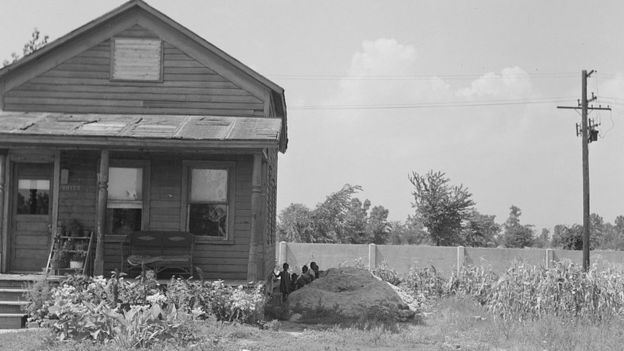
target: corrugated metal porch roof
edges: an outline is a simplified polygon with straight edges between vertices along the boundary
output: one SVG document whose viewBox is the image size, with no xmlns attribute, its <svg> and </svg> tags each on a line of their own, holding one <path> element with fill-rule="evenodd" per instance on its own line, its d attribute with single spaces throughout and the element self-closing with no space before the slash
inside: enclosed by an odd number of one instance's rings
<svg viewBox="0 0 624 351">
<path fill-rule="evenodd" d="M 113 142 L 117 138 L 126 140 L 131 139 L 199 141 L 241 141 L 278 143 L 281 129 L 281 118 L 263 118 L 212 116 L 154 115 L 77 114 L 29 112 L 14 112 L 0 111 L 0 142 L 3 136 L 50 136 L 71 138 L 78 137 L 82 139 L 91 137 L 98 138 L 105 137 Z"/>
</svg>

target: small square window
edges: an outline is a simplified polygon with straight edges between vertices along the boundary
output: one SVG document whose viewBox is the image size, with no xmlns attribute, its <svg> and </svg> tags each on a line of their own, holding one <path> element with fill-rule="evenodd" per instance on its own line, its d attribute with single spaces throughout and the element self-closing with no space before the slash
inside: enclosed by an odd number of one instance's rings
<svg viewBox="0 0 624 351">
<path fill-rule="evenodd" d="M 162 56 L 162 42 L 157 39 L 123 38 L 115 38 L 113 41 L 113 46 L 111 75 L 113 80 L 129 80 L 152 81 L 159 81 L 161 78 Z"/>
<path fill-rule="evenodd" d="M 32 214 L 47 215 L 49 211 L 50 181 L 42 179 L 18 179 L 17 206 L 17 214 Z"/>
</svg>

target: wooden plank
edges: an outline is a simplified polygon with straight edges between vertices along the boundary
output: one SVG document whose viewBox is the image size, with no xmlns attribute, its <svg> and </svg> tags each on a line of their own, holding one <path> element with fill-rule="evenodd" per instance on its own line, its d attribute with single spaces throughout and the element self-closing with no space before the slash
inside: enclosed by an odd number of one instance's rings
<svg viewBox="0 0 624 351">
<path fill-rule="evenodd" d="M 202 68 L 207 67 L 196 61 L 182 60 L 176 60 L 166 59 L 163 66 L 166 68 L 170 67 L 187 68 Z"/>
<path fill-rule="evenodd" d="M 52 185 L 52 210 L 51 227 L 51 231 L 50 235 L 54 237 L 57 233 L 57 228 L 59 217 L 59 203 L 61 167 L 61 154 L 60 150 L 56 150 L 55 152 Z"/>
<path fill-rule="evenodd" d="M 103 93 L 125 93 L 138 93 L 161 94 L 167 94 L 172 96 L 183 95 L 225 95 L 252 96 L 243 90 L 235 87 L 210 88 L 208 87 L 184 87 L 156 86 L 130 86 L 108 85 L 72 85 L 42 84 L 28 83 L 17 89 L 6 93 L 7 96 L 19 96 L 19 94 L 24 94 L 30 91 L 57 92 L 80 92 Z M 222 83 L 214 82 L 215 85 L 222 85 Z"/>
<path fill-rule="evenodd" d="M 108 193 L 107 188 L 108 184 L 109 162 L 109 150 L 101 150 L 100 163 L 98 179 L 98 198 L 96 222 L 97 226 L 96 230 L 97 236 L 94 264 L 94 275 L 102 275 L 104 262 L 103 256 L 104 246 L 105 219 L 107 204 L 107 197 Z"/>
<path fill-rule="evenodd" d="M 6 258 L 8 257 L 8 253 L 7 246 L 8 240 L 6 240 L 7 233 L 4 230 L 4 223 L 7 219 L 7 216 L 5 216 L 5 192 L 9 193 L 6 189 L 6 181 L 7 157 L 3 149 L 0 155 L 0 227 L 2 228 L 0 237 L 2 238 L 2 245 L 0 249 L 0 272 L 6 272 Z"/>
<path fill-rule="evenodd" d="M 101 72 L 110 72 L 110 66 L 107 62 L 102 64 L 86 63 L 64 63 L 58 66 L 54 70 L 49 72 L 67 72 L 78 71 Z"/>
<path fill-rule="evenodd" d="M 160 83 L 154 82 L 149 82 L 127 81 L 122 82 L 116 81 L 111 81 L 103 79 L 73 78 L 55 77 L 45 77 L 39 76 L 29 81 L 32 83 L 36 83 L 62 85 L 94 85 L 117 86 L 121 87 L 125 86 L 132 87 L 161 87 L 159 86 L 170 87 L 197 88 L 239 88 L 231 82 L 220 81 L 216 82 L 206 81 L 208 82 L 198 82 L 186 81 L 182 82 L 176 81 L 165 81 Z"/>
<path fill-rule="evenodd" d="M 102 99 L 111 100 L 156 100 L 154 101 L 169 99 L 173 101 L 196 102 L 225 102 L 256 103 L 261 103 L 258 99 L 250 95 L 200 95 L 191 94 L 179 95 L 175 95 L 163 93 L 164 94 L 144 93 L 140 93 L 141 89 L 137 89 L 138 93 L 129 94 L 120 92 L 104 93 L 97 93 L 81 91 L 63 91 L 58 88 L 53 91 L 39 91 L 19 90 L 10 92 L 6 94 L 7 98 L 19 97 L 20 98 L 35 98 L 42 99 L 48 98 L 67 99 L 91 99 L 97 96 Z"/>
<path fill-rule="evenodd" d="M 222 76 L 215 74 L 208 73 L 188 74 L 180 74 L 164 73 L 164 80 L 167 81 L 191 82 L 194 81 L 206 82 L 210 81 L 215 82 L 223 82 L 227 81 Z"/>
<path fill-rule="evenodd" d="M 167 200 L 169 201 L 163 200 L 153 200 L 149 203 L 154 209 L 161 208 L 171 209 L 172 208 L 178 209 L 180 205 L 179 204 L 179 200 Z"/>
<path fill-rule="evenodd" d="M 110 54 L 105 56 L 104 54 L 93 54 L 89 55 L 82 55 L 73 57 L 61 64 L 62 65 L 79 65 L 100 66 L 107 66 L 110 70 Z"/>
<path fill-rule="evenodd" d="M 102 72 L 94 71 L 71 71 L 57 70 L 53 70 L 41 75 L 41 77 L 46 78 L 78 78 L 83 79 L 81 78 L 98 79 L 109 79 L 109 71 Z"/>
<path fill-rule="evenodd" d="M 169 66 L 165 66 L 164 69 L 164 74 L 200 74 L 216 74 L 215 72 L 206 67 L 181 67 Z"/>
</svg>

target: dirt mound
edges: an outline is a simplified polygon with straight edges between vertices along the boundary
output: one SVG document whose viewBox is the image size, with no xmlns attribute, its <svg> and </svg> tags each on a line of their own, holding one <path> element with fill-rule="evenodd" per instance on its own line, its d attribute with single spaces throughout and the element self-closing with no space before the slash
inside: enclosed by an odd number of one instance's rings
<svg viewBox="0 0 624 351">
<path fill-rule="evenodd" d="M 313 321 L 321 323 L 330 323 L 354 320 L 402 321 L 412 319 L 415 314 L 403 301 L 399 295 L 386 283 L 373 276 L 369 271 L 350 267 L 329 269 L 325 275 L 302 288 L 290 294 L 288 298 L 288 303 L 291 315 L 300 316 L 300 321 Z"/>
</svg>

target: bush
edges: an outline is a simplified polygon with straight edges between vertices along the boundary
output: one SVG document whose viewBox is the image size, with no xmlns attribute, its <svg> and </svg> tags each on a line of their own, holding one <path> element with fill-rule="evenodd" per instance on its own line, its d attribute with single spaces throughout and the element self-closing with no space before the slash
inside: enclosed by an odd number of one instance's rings
<svg viewBox="0 0 624 351">
<path fill-rule="evenodd" d="M 383 262 L 373 270 L 373 274 L 383 280 L 395 286 L 399 286 L 403 281 L 398 273 L 394 270 L 388 266 L 386 262 Z"/>
<path fill-rule="evenodd" d="M 30 303 L 23 308 L 29 317 L 29 322 L 41 321 L 48 313 L 49 302 L 52 296 L 52 284 L 46 279 L 41 279 L 28 286 L 28 291 L 24 294 L 24 298 Z"/>
<path fill-rule="evenodd" d="M 110 342 L 123 347 L 147 347 L 155 342 L 173 338 L 184 343 L 193 339 L 195 321 L 213 315 L 220 321 L 225 321 L 256 324 L 261 322 L 265 300 L 263 285 L 231 287 L 225 285 L 223 281 L 207 282 L 172 279 L 166 291 L 156 280 L 152 278 L 129 281 L 115 273 L 112 279 L 71 276 L 62 281 L 58 287 L 50 289 L 42 285 L 30 294 L 33 300 L 29 306 L 29 317 L 44 326 L 49 327 L 59 340 L 72 339 L 89 339 L 100 342 Z"/>
</svg>

